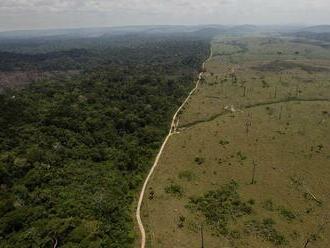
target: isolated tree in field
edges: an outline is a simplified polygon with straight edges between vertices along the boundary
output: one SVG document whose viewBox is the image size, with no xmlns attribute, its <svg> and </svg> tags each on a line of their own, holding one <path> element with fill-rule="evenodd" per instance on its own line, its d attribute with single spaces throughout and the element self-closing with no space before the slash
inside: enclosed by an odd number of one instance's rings
<svg viewBox="0 0 330 248">
<path fill-rule="evenodd" d="M 201 248 L 202 248 L 206 247 L 204 245 L 204 235 L 203 224 L 201 224 Z"/>
<path fill-rule="evenodd" d="M 247 88 L 244 81 L 243 83 L 242 81 L 243 93 L 243 97 L 245 97 L 247 92 Z"/>
<path fill-rule="evenodd" d="M 282 118 L 282 115 L 283 107 L 281 104 L 279 114 L 279 120 L 283 119 Z"/>
<path fill-rule="evenodd" d="M 253 165 L 252 176 L 251 183 L 252 185 L 255 184 L 255 178 L 256 168 L 256 164 L 254 160 L 253 161 Z"/>
<path fill-rule="evenodd" d="M 297 83 L 296 88 L 296 96 L 298 97 L 300 92 L 299 85 Z"/>
<path fill-rule="evenodd" d="M 245 126 L 245 130 L 247 135 L 249 134 L 250 128 L 252 125 L 252 113 L 250 112 L 248 112 L 247 121 L 246 119 Z"/>
<path fill-rule="evenodd" d="M 277 98 L 277 86 L 275 86 L 274 91 L 274 98 Z"/>
</svg>

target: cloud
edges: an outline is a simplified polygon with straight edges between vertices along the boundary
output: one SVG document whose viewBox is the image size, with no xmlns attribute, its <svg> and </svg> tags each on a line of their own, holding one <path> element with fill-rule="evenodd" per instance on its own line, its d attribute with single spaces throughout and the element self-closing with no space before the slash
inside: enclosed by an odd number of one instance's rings
<svg viewBox="0 0 330 248">
<path fill-rule="evenodd" d="M 36 28 L 75 26 L 102 26 L 140 24 L 201 24 L 205 23 L 238 24 L 248 23 L 255 24 L 313 23 L 330 23 L 330 17 L 329 13 L 330 5 L 330 0 L 202 0 L 91 0 L 0 0 L 0 28 L 5 29 Z"/>
<path fill-rule="evenodd" d="M 235 2 L 235 0 L 209 0 L 211 1 L 187 0 L 123 0 L 119 1 L 115 0 L 1 0 L 0 5 L 0 11 L 10 11 L 14 12 L 25 11 L 31 11 L 35 12 L 48 11 L 58 12 L 65 11 L 97 11 L 101 12 L 118 10 L 129 11 L 134 10 L 138 12 L 143 11 L 170 13 L 179 13 L 179 11 L 191 10 L 198 11 L 208 11 L 213 10 L 221 6 Z"/>
</svg>

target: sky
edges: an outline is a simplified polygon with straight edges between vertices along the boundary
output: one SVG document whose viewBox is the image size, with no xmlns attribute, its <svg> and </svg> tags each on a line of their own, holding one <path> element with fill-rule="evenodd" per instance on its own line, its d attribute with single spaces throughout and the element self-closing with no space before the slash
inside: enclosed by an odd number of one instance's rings
<svg viewBox="0 0 330 248">
<path fill-rule="evenodd" d="M 135 25 L 153 25 L 168 24 L 172 25 L 177 24 L 191 25 L 200 24 L 220 24 L 229 25 L 249 24 L 266 25 L 301 24 L 305 25 L 330 24 L 330 0 L 0 0 L 0 31 L 9 30 L 39 29 L 58 28 L 93 27 Z"/>
</svg>

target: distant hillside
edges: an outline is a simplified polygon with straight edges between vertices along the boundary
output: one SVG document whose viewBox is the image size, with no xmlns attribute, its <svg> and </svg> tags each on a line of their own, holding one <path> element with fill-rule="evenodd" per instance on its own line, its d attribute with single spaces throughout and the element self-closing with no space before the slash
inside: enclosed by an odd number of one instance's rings
<svg viewBox="0 0 330 248">
<path fill-rule="evenodd" d="M 192 35 L 196 34 L 208 37 L 211 35 L 215 35 L 219 33 L 234 34 L 246 34 L 260 32 L 283 32 L 306 31 L 300 27 L 294 26 L 263 26 L 249 25 L 227 26 L 215 24 L 213 25 L 160 25 L 138 26 L 108 27 L 82 28 L 70 29 L 31 30 L 13 31 L 0 32 L 0 43 L 8 42 L 16 42 L 24 40 L 52 41 L 55 40 L 69 40 L 79 38 L 86 38 L 115 37 L 119 37 L 125 35 L 142 35 L 140 34 L 149 35 L 163 35 L 184 34 L 188 34 Z M 316 26 L 314 27 L 310 27 L 311 30 L 325 30 L 327 26 Z M 330 26 L 327 27 L 330 33 Z M 307 33 L 310 29 L 306 29 Z"/>
<path fill-rule="evenodd" d="M 329 46 L 328 42 L 330 42 L 330 25 L 316 25 L 318 26 L 313 26 L 302 28 L 298 30 L 293 31 L 285 33 L 285 35 L 291 36 L 300 39 L 302 39 L 315 40 L 310 42 L 315 42 L 315 41 L 319 44 L 317 45 L 325 46 Z"/>
<path fill-rule="evenodd" d="M 291 36 L 295 36 L 297 38 L 301 38 L 315 40 L 326 42 L 330 42 L 330 32 L 319 33 L 315 32 L 297 32 L 299 33 L 295 33 Z"/>
<path fill-rule="evenodd" d="M 235 26 L 227 30 L 227 32 L 234 33 L 249 33 L 254 32 L 258 30 L 258 27 L 254 25 L 238 25 L 240 26 Z"/>
<path fill-rule="evenodd" d="M 237 26 L 234 26 L 227 29 L 226 32 L 228 34 L 233 34 L 246 35 L 250 34 L 263 33 L 263 34 L 268 33 L 281 33 L 296 32 L 301 30 L 301 26 L 294 26 L 286 25 L 288 26 L 276 25 L 266 25 L 262 26 L 250 25 L 241 25 Z"/>
<path fill-rule="evenodd" d="M 205 27 L 196 31 L 195 31 L 190 34 L 195 35 L 204 38 L 209 38 L 213 37 L 218 34 L 223 33 L 227 30 L 227 28 L 222 26 L 213 26 L 208 27 Z"/>
<path fill-rule="evenodd" d="M 330 33 L 330 25 L 319 25 L 317 26 L 313 26 L 305 28 L 300 31 L 305 32 L 321 33 Z"/>
<path fill-rule="evenodd" d="M 68 29 L 61 29 L 39 30 L 35 30 L 13 31 L 0 32 L 0 40 L 9 39 L 31 39 L 35 38 L 52 39 L 61 37 L 74 38 L 80 37 L 87 38 L 92 38 L 113 35 L 111 36 L 131 34 L 136 33 L 159 34 L 182 33 L 196 32 L 202 29 L 209 28 L 214 28 L 223 30 L 225 26 L 215 25 L 198 25 L 194 26 L 176 25 L 161 25 L 159 26 L 135 26 L 113 27 L 88 28 Z"/>
</svg>

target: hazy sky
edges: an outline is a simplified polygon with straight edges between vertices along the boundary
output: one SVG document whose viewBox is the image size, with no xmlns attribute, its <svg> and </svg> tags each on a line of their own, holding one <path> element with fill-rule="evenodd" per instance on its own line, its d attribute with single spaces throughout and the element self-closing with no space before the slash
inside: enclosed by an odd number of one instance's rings
<svg viewBox="0 0 330 248">
<path fill-rule="evenodd" d="M 137 25 L 146 24 L 330 24 L 330 0 L 0 0 L 0 30 L 47 28 L 56 28 L 79 27 L 102 26 Z"/>
</svg>

